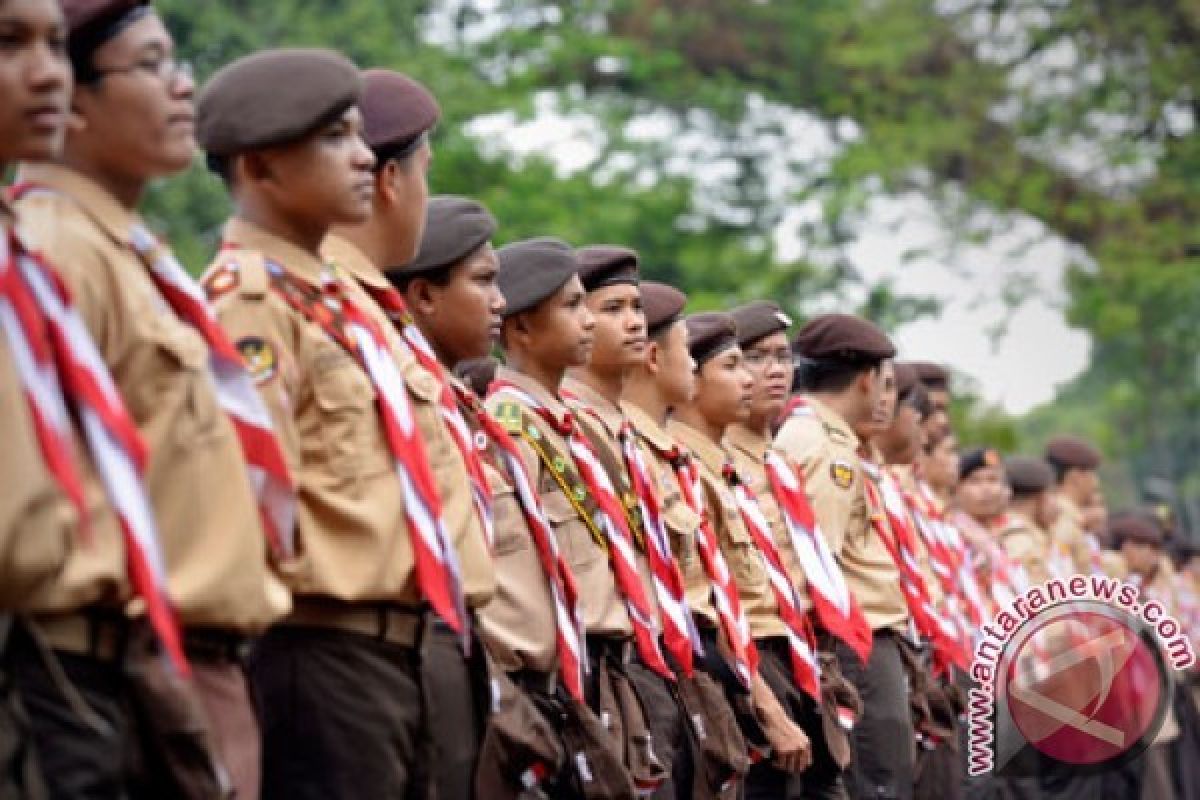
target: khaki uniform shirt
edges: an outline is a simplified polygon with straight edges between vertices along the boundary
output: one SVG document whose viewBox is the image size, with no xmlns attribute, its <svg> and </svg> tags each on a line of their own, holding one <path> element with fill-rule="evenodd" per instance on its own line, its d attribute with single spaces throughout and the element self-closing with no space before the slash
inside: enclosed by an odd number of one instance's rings
<svg viewBox="0 0 1200 800">
<path fill-rule="evenodd" d="M 564 492 L 555 475 L 542 460 L 529 440 L 534 439 L 552 457 L 561 456 L 567 468 L 571 464 L 570 451 L 566 441 L 550 425 L 542 423 L 534 411 L 524 408 L 508 393 L 490 397 L 484 405 L 512 432 L 536 486 L 548 519 L 554 529 L 557 542 L 576 579 L 586 633 L 594 635 L 627 637 L 632 635 L 632 626 L 623 601 L 617 590 L 606 549 L 602 548 L 572 502 Z M 513 384 L 545 406 L 561 424 L 570 412 L 562 401 L 530 377 L 501 366 L 495 378 Z M 586 496 L 578 499 L 586 513 L 595 514 L 595 508 Z M 526 425 L 518 415 L 525 413 L 536 422 Z"/>
<path fill-rule="evenodd" d="M 645 595 L 649 601 L 656 627 L 661 630 L 661 615 L 644 539 L 644 524 L 638 499 L 632 489 L 632 482 L 625 465 L 623 450 L 619 437 L 620 430 L 625 421 L 623 408 L 614 405 L 584 382 L 569 378 L 563 383 L 563 390 L 575 399 L 567 403 L 602 458 L 601 465 L 614 465 L 617 474 L 608 474 L 626 511 L 626 519 L 634 539 L 637 567 Z M 663 498 L 659 496 L 660 508 Z"/>
<path fill-rule="evenodd" d="M 737 584 L 740 601 L 754 638 L 787 636 L 787 629 L 779 615 L 778 606 L 763 557 L 745 525 L 735 498 L 722 474 L 723 465 L 731 458 L 728 454 L 701 432 L 683 423 L 672 421 L 667 428 L 670 434 L 691 452 L 698 462 L 706 494 L 705 501 L 720 547 Z"/>
<path fill-rule="evenodd" d="M 418 420 L 441 499 L 444 518 L 458 553 L 467 605 L 471 608 L 480 608 L 489 601 L 495 589 L 495 571 L 485 534 L 474 503 L 471 486 L 464 459 L 439 411 L 428 426 L 423 418 Z M 322 255 L 347 281 L 354 301 L 372 317 L 388 338 L 389 347 L 406 379 L 413 373 L 435 378 L 416 362 L 409 347 L 386 314 L 363 287 L 384 290 L 391 288 L 383 273 L 359 250 L 349 242 L 335 235 L 328 235 L 322 245 Z M 432 385 L 440 392 L 436 378 Z"/>
<path fill-rule="evenodd" d="M 648 469 L 662 499 L 662 513 L 674 556 L 682 574 L 689 609 L 712 627 L 717 626 L 719 621 L 713 599 L 711 583 L 700 557 L 696 537 L 702 519 L 684 500 L 673 465 L 663 456 L 677 446 L 681 453 L 688 449 L 680 444 L 656 421 L 639 407 L 624 402 L 622 406 L 638 434 L 638 444 Z"/>
<path fill-rule="evenodd" d="M 1059 492 L 1056 496 L 1060 512 L 1059 517 L 1050 533 L 1053 546 L 1065 552 L 1075 572 L 1079 574 L 1090 574 L 1092 569 L 1090 552 L 1086 538 L 1087 534 L 1084 530 L 1084 519 L 1082 510 L 1070 499 Z"/>
<path fill-rule="evenodd" d="M 352 356 L 272 290 L 263 260 L 275 262 L 297 279 L 318 286 L 325 267 L 318 258 L 254 226 L 234 218 L 224 230 L 229 248 L 220 254 L 206 281 L 220 320 L 250 364 L 298 489 L 296 557 L 280 570 L 295 595 L 333 598 L 347 603 L 391 603 L 414 606 L 419 603 L 410 536 L 404 519 L 401 488 L 383 434 L 371 381 Z M 411 392 L 414 415 L 423 431 L 435 427 L 437 387 L 435 379 L 409 362 L 401 371 Z M 451 442 L 427 441 L 435 471 L 451 462 Z"/>
<path fill-rule="evenodd" d="M 150 452 L 144 481 L 154 511 L 166 563 L 169 590 L 183 625 L 258 633 L 289 610 L 289 594 L 267 566 L 267 544 L 234 427 L 220 407 L 208 363 L 208 348 L 199 333 L 170 310 L 151 280 L 148 269 L 130 243 L 131 227 L 140 220 L 98 185 L 70 169 L 48 165 L 22 166 L 21 178 L 48 187 L 53 193 L 35 192 L 20 200 L 21 224 L 62 273 L 74 293 L 75 302 Z"/>
<path fill-rule="evenodd" d="M 724 449 L 732 456 L 736 470 L 755 495 L 768 524 L 787 573 L 796 589 L 797 598 L 801 604 L 800 611 L 805 612 L 813 606 L 807 588 L 807 580 L 792 538 L 774 493 L 766 470 L 765 457 L 771 446 L 770 438 L 739 424 L 728 427 L 724 440 Z"/>
<path fill-rule="evenodd" d="M 496 591 L 490 601 L 480 609 L 481 633 L 494 660 L 507 671 L 525 669 L 547 673 L 557 668 L 557 620 L 549 581 L 507 470 L 492 444 L 486 450 L 484 468 L 491 488 L 495 539 L 493 552 L 495 567 Z M 481 428 L 473 412 L 459 405 L 477 440 L 481 435 Z M 451 376 L 457 386 L 462 383 Z"/>
<path fill-rule="evenodd" d="M 907 626 L 908 613 L 897 568 L 885 544 L 871 526 L 863 482 L 865 478 L 858 455 L 859 439 L 840 416 L 811 397 L 808 401 L 814 413 L 810 415 L 794 415 L 786 421 L 776 437 L 775 445 L 804 469 L 807 489 L 815 515 L 835 557 L 839 560 L 848 586 L 857 598 L 867 620 L 874 630 L 889 628 L 903 632 Z"/>
<path fill-rule="evenodd" d="M 1049 567 L 1049 559 L 1051 543 L 1049 534 L 1018 512 L 1010 511 L 1007 516 L 1005 526 L 999 531 L 999 541 L 1010 559 L 1023 567 L 1030 583 L 1035 585 L 1044 583 L 1052 577 Z"/>
</svg>

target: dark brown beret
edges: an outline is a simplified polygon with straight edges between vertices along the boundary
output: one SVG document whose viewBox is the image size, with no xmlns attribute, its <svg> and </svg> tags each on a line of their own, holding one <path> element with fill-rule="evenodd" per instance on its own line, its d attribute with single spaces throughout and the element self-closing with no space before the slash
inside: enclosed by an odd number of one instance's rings
<svg viewBox="0 0 1200 800">
<path fill-rule="evenodd" d="M 974 448 L 961 454 L 959 464 L 959 480 L 965 479 L 977 470 L 987 467 L 1003 466 L 1003 461 L 999 453 L 991 448 Z"/>
<path fill-rule="evenodd" d="M 769 301 L 759 300 L 739 306 L 728 312 L 735 320 L 739 345 L 744 348 L 765 337 L 778 332 L 786 331 L 793 322 L 781 309 L 777 304 Z"/>
<path fill-rule="evenodd" d="M 639 259 L 636 252 L 627 248 L 611 245 L 594 245 L 580 248 L 578 252 L 580 263 L 580 278 L 586 291 L 590 292 L 603 287 L 621 284 L 637 284 L 639 280 Z"/>
<path fill-rule="evenodd" d="M 210 156 L 231 156 L 247 151 L 296 141 L 333 120 L 358 102 L 362 86 L 359 70 L 340 53 L 324 49 L 272 49 L 258 52 L 239 59 L 221 68 L 200 92 L 197 104 L 197 141 Z"/>
<path fill-rule="evenodd" d="M 1116 548 L 1120 548 L 1122 541 L 1134 541 L 1162 547 L 1165 539 L 1162 527 L 1152 515 L 1141 510 L 1124 510 L 1114 514 L 1110 521 L 1108 529 L 1110 538 Z"/>
<path fill-rule="evenodd" d="M 832 313 L 818 316 L 809 321 L 797 334 L 793 344 L 794 351 L 799 355 L 812 360 L 856 362 L 863 361 L 881 361 L 895 356 L 896 348 L 886 334 L 871 322 L 852 315 Z"/>
<path fill-rule="evenodd" d="M 1048 461 L 1060 468 L 1074 468 L 1088 470 L 1098 469 L 1102 461 L 1101 453 L 1091 444 L 1078 436 L 1063 435 L 1052 438 L 1046 445 L 1045 456 Z"/>
<path fill-rule="evenodd" d="M 418 253 L 413 262 L 403 267 L 387 270 L 390 275 L 411 275 L 435 270 L 458 263 L 489 241 L 496 231 L 496 221 L 484 206 L 471 199 L 455 196 L 438 196 L 428 202 L 425 229 Z"/>
<path fill-rule="evenodd" d="M 481 398 L 485 397 L 501 362 L 494 358 L 489 356 L 484 358 L 471 359 L 461 362 L 454 367 L 454 374 L 461 380 L 477 395 Z"/>
<path fill-rule="evenodd" d="M 927 388 L 944 390 L 949 388 L 949 373 L 943 366 L 927 361 L 910 362 L 911 366 L 915 369 L 920 380 Z"/>
<path fill-rule="evenodd" d="M 903 396 L 913 390 L 920 381 L 917 371 L 911 364 L 905 363 L 896 363 L 894 367 L 896 387 L 898 395 Z"/>
<path fill-rule="evenodd" d="M 363 72 L 363 89 L 359 105 L 362 112 L 364 125 L 363 138 L 371 148 L 377 152 L 398 148 L 402 151 L 422 135 L 434 127 L 440 118 L 441 110 L 435 98 L 423 84 L 403 74 L 383 69 L 371 69 Z M 399 156 L 404 152 L 393 152 L 388 155 Z"/>
<path fill-rule="evenodd" d="M 506 301 L 504 316 L 508 317 L 532 309 L 563 287 L 579 269 L 579 261 L 575 250 L 561 240 L 550 238 L 537 238 L 509 244 L 498 251 L 499 269 L 497 280 L 499 288 Z"/>
<path fill-rule="evenodd" d="M 696 363 L 697 369 L 710 359 L 738 344 L 736 322 L 730 314 L 723 312 L 703 312 L 688 316 L 686 320 L 689 352 Z"/>
<path fill-rule="evenodd" d="M 1044 459 L 1025 456 L 1012 456 L 1005 461 L 1005 468 L 1009 483 L 1014 493 L 1024 495 L 1039 493 L 1052 487 L 1055 482 L 1055 476 L 1051 467 Z"/>
<path fill-rule="evenodd" d="M 678 290 L 668 285 L 651 281 L 641 282 L 639 288 L 647 326 L 647 335 L 653 337 L 675 322 L 679 320 L 686 303 L 686 296 Z"/>
</svg>

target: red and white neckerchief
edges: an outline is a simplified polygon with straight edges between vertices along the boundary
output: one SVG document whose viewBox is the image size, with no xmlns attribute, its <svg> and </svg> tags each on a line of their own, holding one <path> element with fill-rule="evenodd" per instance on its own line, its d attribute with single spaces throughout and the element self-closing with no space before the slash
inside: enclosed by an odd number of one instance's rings
<svg viewBox="0 0 1200 800">
<path fill-rule="evenodd" d="M 952 570 L 951 583 L 957 591 L 963 612 L 972 633 L 971 641 L 975 641 L 981 634 L 981 626 L 987 622 L 987 603 L 977 580 L 970 556 L 961 533 L 946 517 L 931 487 L 922 480 L 918 480 L 917 493 L 921 507 L 937 539 L 942 543 L 944 551 L 949 558 Z"/>
<path fill-rule="evenodd" d="M 491 394 L 508 394 L 542 418 L 566 440 L 575 467 L 600 511 L 597 521 L 605 537 L 617 588 L 623 600 L 632 624 L 638 651 L 646 666 L 668 680 L 674 680 L 674 675 L 666 663 L 659 645 L 657 628 L 650 603 L 638 573 L 633 541 L 621 502 L 611 481 L 590 444 L 579 430 L 573 412 L 566 410 L 564 425 L 543 404 L 524 390 L 507 381 L 499 380 L 492 383 Z"/>
<path fill-rule="evenodd" d="M 360 282 L 360 286 L 370 295 L 390 319 L 420 365 L 440 381 L 439 406 L 443 420 L 464 460 L 470 481 L 474 503 L 489 548 L 494 547 L 494 525 L 491 507 L 491 491 L 478 450 L 473 447 L 471 432 L 455 400 L 455 394 L 443 367 L 426 338 L 412 318 L 400 293 L 392 287 L 376 287 Z"/>
<path fill-rule="evenodd" d="M 901 586 L 911 618 L 920 636 L 932 645 L 935 674 L 946 674 L 951 664 L 957 664 L 964 669 L 969 669 L 969 657 L 957 643 L 954 629 L 934 607 L 922 574 L 916 552 L 915 538 L 901 493 L 890 473 L 881 469 L 867 458 L 862 458 L 861 463 L 868 479 L 864 484 L 873 527 L 895 562 L 900 576 Z"/>
<path fill-rule="evenodd" d="M 662 618 L 664 643 L 684 675 L 690 677 L 693 673 L 693 654 L 703 656 L 703 648 L 693 616 L 687 603 L 683 577 L 671 551 L 661 507 L 641 452 L 636 443 L 636 435 L 630 423 L 626 420 L 618 434 L 633 491 L 639 503 L 645 535 L 646 551 Z"/>
<path fill-rule="evenodd" d="M 388 347 L 385 333 L 367 313 L 358 307 L 340 281 L 326 269 L 317 288 L 290 275 L 282 266 L 268 258 L 265 263 L 273 288 L 292 308 L 318 327 L 353 356 L 372 382 L 387 444 L 404 499 L 404 515 L 411 537 L 417 582 L 422 597 L 450 628 L 459 634 L 464 652 L 470 648 L 470 633 L 458 556 L 445 524 L 440 493 L 433 474 L 405 382 Z"/>
<path fill-rule="evenodd" d="M 816 617 L 823 627 L 850 647 L 864 665 L 868 661 L 872 646 L 872 630 L 856 600 L 850 592 L 841 569 L 829 548 L 806 494 L 801 473 L 778 451 L 771 449 L 766 452 L 764 465 L 775 500 L 779 506 L 793 546 L 805 574 Z"/>
<path fill-rule="evenodd" d="M 131 588 L 145 601 L 147 617 L 168 658 L 180 676 L 190 675 L 177 618 L 169 600 L 165 567 L 154 517 L 142 480 L 147 460 L 147 449 L 114 384 L 106 366 L 59 276 L 26 249 L 15 233 L 9 229 L 0 236 L 0 328 L 9 344 L 47 466 L 78 510 L 82 521 L 87 520 L 81 482 L 74 460 L 69 407 L 76 414 L 95 466 L 122 529 Z"/>
<path fill-rule="evenodd" d="M 749 486 L 744 483 L 731 463 L 727 462 L 723 468 L 723 476 L 732 492 L 744 523 L 763 559 L 778 607 L 779 616 L 786 626 L 794 678 L 797 686 L 815 699 L 820 699 L 820 667 L 816 657 L 816 645 L 808 617 L 800 610 L 800 602 L 771 534 L 769 526 Z"/>
<path fill-rule="evenodd" d="M 156 288 L 175 314 L 199 333 L 206 343 L 209 353 L 209 370 L 221 407 L 234 427 L 245 459 L 249 479 L 258 500 L 261 521 L 273 556 L 281 562 L 294 556 L 296 490 L 281 448 L 274 434 L 271 418 L 239 353 L 217 321 L 201 289 L 169 251 L 162 247 L 150 231 L 138 222 L 130 231 L 130 243 L 147 268 Z"/>
<path fill-rule="evenodd" d="M 577 584 L 566 560 L 562 555 L 537 493 L 533 479 L 529 475 L 517 446 L 506 429 L 486 410 L 470 390 L 454 386 L 458 401 L 475 416 L 488 440 L 495 446 L 501 457 L 503 467 L 513 484 L 515 494 L 549 583 L 555 608 L 557 649 L 561 679 L 568 692 L 580 702 L 584 703 L 583 676 L 587 666 L 584 626 L 580 615 Z"/>
<path fill-rule="evenodd" d="M 698 554 L 712 589 L 714 605 L 734 661 L 734 667 L 740 681 L 746 689 L 750 689 L 759 663 L 759 655 L 746 617 L 741 607 L 737 586 L 718 543 L 704 499 L 704 491 L 697 463 L 693 458 L 675 446 L 662 455 L 672 464 L 683 500 L 701 520 L 695 535 Z"/>
</svg>

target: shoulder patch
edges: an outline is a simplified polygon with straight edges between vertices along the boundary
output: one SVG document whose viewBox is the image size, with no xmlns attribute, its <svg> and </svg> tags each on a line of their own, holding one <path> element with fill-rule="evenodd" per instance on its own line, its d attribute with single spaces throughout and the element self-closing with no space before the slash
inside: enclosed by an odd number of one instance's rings
<svg viewBox="0 0 1200 800">
<path fill-rule="evenodd" d="M 519 434 L 522 430 L 522 411 L 520 405 L 512 401 L 505 401 L 498 404 L 494 410 L 493 415 L 498 422 L 510 433 Z"/>
<path fill-rule="evenodd" d="M 261 385 L 272 379 L 278 373 L 278 354 L 275 347 L 264 338 L 257 336 L 246 336 L 236 341 L 236 347 L 243 359 L 248 370 L 257 384 Z"/>
<path fill-rule="evenodd" d="M 834 460 L 830 465 L 830 476 L 835 485 L 843 489 L 849 489 L 852 485 L 856 474 L 855 469 L 851 464 L 843 460 Z"/>
</svg>

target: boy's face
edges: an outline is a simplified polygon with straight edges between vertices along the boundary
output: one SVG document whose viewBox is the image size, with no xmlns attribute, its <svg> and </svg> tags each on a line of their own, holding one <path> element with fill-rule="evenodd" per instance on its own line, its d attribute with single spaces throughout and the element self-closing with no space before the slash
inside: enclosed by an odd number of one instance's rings
<svg viewBox="0 0 1200 800">
<path fill-rule="evenodd" d="M 99 78 L 76 87 L 66 148 L 85 156 L 106 173 L 124 179 L 143 181 L 180 172 L 190 166 L 195 151 L 193 94 L 195 87 L 190 72 L 175 61 L 175 43 L 156 13 L 141 18 L 95 51 L 90 60 Z"/>
<path fill-rule="evenodd" d="M 744 421 L 749 413 L 753 396 L 754 380 L 746 366 L 741 350 L 735 346 L 721 352 L 704 363 L 697 373 L 695 407 L 710 424 L 721 427 Z"/>
<path fill-rule="evenodd" d="M 470 359 L 481 358 L 489 354 L 492 342 L 499 338 L 501 318 L 505 303 L 496 283 L 498 264 L 496 255 L 490 243 L 486 243 L 452 269 L 449 281 L 442 287 L 427 281 L 417 281 L 410 285 L 406 294 L 411 308 L 421 316 L 440 352 L 452 362 L 448 366 Z"/>
<path fill-rule="evenodd" d="M 387 202 L 376 207 L 388 216 L 389 242 L 394 249 L 389 264 L 402 265 L 411 263 L 417 255 L 424 231 L 429 191 L 427 177 L 432 158 L 432 149 L 427 139 L 412 153 L 400 161 L 391 161 L 381 167 L 378 173 L 377 193 L 386 194 Z"/>
<path fill-rule="evenodd" d="M 998 516 L 1004 512 L 1007 506 L 1011 493 L 1006 480 L 1005 472 L 1002 466 L 985 466 L 974 470 L 965 478 L 960 481 L 956 490 L 956 501 L 965 513 L 979 520 L 987 520 Z"/>
<path fill-rule="evenodd" d="M 653 345 L 658 370 L 656 380 L 660 393 L 669 406 L 673 408 L 690 403 L 695 395 L 696 385 L 695 365 L 689 351 L 686 323 L 681 319 L 672 324 L 667 330 L 657 337 Z"/>
<path fill-rule="evenodd" d="M 627 369 L 640 365 L 645 357 L 647 340 L 645 319 L 638 287 L 632 284 L 617 284 L 596 289 L 588 293 L 586 299 L 587 306 L 595 320 L 594 344 L 589 365 L 593 368 L 604 370 L 616 370 Z"/>
<path fill-rule="evenodd" d="M 56 0 L 0 0 L 0 99 L 0 165 L 20 159 L 43 160 L 55 157 L 62 146 L 71 89 L 71 71 L 65 54 L 66 28 Z"/>
<path fill-rule="evenodd" d="M 878 439 L 879 446 L 889 458 L 891 464 L 911 464 L 923 448 L 923 431 L 920 424 L 920 413 L 914 408 L 906 404 L 897 408 L 891 423 Z"/>
<path fill-rule="evenodd" d="M 750 415 L 757 419 L 773 420 L 779 415 L 788 399 L 794 371 L 794 365 L 788 340 L 784 332 L 780 331 L 753 342 L 744 351 L 744 361 L 753 378 L 754 384 Z"/>
<path fill-rule="evenodd" d="M 547 368 L 560 369 L 586 366 L 591 356 L 594 338 L 595 321 L 585 302 L 585 292 L 576 274 L 562 287 L 532 310 L 510 317 L 504 324 L 505 341 L 519 345 L 525 357 Z"/>
<path fill-rule="evenodd" d="M 374 183 L 372 172 L 374 157 L 361 138 L 362 118 L 358 108 L 350 108 L 335 120 L 295 143 L 267 149 L 243 157 L 256 160 L 254 168 L 247 168 L 256 187 L 269 196 L 272 205 L 294 222 L 318 228 L 339 224 L 354 225 L 366 221 L 371 214 Z"/>
</svg>

